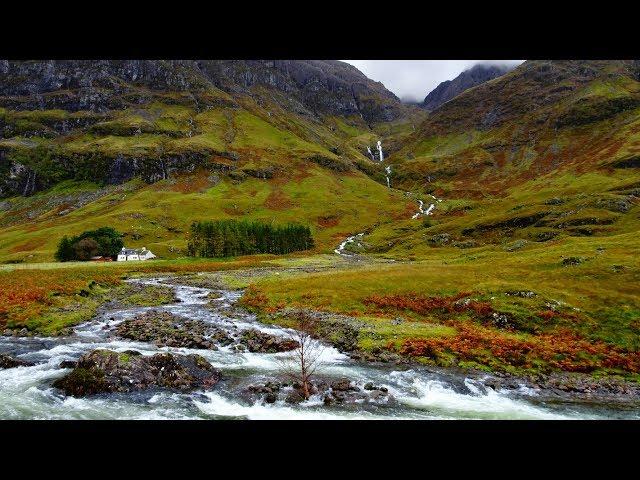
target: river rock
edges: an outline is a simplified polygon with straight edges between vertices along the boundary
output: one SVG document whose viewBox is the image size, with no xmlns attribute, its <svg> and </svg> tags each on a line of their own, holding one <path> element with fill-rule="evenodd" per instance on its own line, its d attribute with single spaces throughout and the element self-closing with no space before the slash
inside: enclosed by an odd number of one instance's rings
<svg viewBox="0 0 640 480">
<path fill-rule="evenodd" d="M 350 380 L 346 379 L 341 379 L 331 383 L 330 386 L 333 391 L 343 391 L 341 392 L 350 391 L 358 391 L 360 390 L 357 386 L 353 385 Z"/>
<path fill-rule="evenodd" d="M 31 366 L 35 363 L 25 361 L 5 354 L 0 354 L 0 369 L 5 369 L 17 367 L 22 366 Z"/>
<path fill-rule="evenodd" d="M 125 320 L 116 327 L 115 332 L 118 336 L 136 341 L 151 342 L 158 346 L 178 347 L 217 350 L 215 343 L 226 345 L 233 341 L 222 329 L 210 326 L 199 320 L 192 320 L 174 315 L 167 312 L 152 310 L 129 320 Z"/>
<path fill-rule="evenodd" d="M 221 373 L 202 357 L 198 355 L 176 355 L 169 353 L 161 353 L 150 356 L 134 355 L 106 350 L 95 350 L 80 357 L 72 372 L 54 382 L 53 386 L 62 390 L 67 395 L 78 397 L 101 393 L 140 391 L 151 388 L 166 388 L 181 391 L 188 391 L 201 388 L 205 389 L 213 387 L 219 380 Z"/>
<path fill-rule="evenodd" d="M 238 338 L 238 343 L 245 345 L 250 352 L 267 353 L 275 353 L 279 352 L 290 351 L 298 347 L 299 343 L 297 341 L 290 339 L 282 338 L 254 329 L 249 329 L 241 332 Z"/>
<path fill-rule="evenodd" d="M 69 360 L 64 360 L 59 364 L 59 368 L 62 369 L 71 369 L 76 368 L 78 362 Z"/>
<path fill-rule="evenodd" d="M 368 391 L 379 391 L 385 393 L 389 392 L 387 388 L 383 386 L 376 386 L 373 382 L 369 382 L 364 385 L 364 389 Z"/>
<path fill-rule="evenodd" d="M 348 404 L 366 402 L 388 402 L 392 400 L 386 387 L 377 386 L 370 382 L 366 383 L 363 390 L 362 390 L 347 379 L 336 380 L 327 385 L 321 383 L 317 385 L 317 389 L 324 390 L 323 401 L 324 405 L 343 404 Z"/>
</svg>

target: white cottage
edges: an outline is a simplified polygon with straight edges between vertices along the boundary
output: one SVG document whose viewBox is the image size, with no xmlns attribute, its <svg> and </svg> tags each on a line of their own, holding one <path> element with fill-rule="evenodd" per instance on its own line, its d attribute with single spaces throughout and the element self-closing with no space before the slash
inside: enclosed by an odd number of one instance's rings
<svg viewBox="0 0 640 480">
<path fill-rule="evenodd" d="M 117 261 L 132 261 L 147 260 L 152 259 L 157 257 L 152 252 L 144 247 L 141 249 L 127 249 L 124 246 L 117 256 Z"/>
</svg>

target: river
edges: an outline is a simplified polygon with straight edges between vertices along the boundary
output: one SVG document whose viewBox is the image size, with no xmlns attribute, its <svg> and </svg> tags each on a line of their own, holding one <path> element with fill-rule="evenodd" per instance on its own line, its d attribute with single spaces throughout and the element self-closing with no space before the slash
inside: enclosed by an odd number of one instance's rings
<svg viewBox="0 0 640 480">
<path fill-rule="evenodd" d="M 0 419 L 559 419 L 592 418 L 638 418 L 638 411 L 606 406 L 543 402 L 533 392 L 524 387 L 517 391 L 496 391 L 484 387 L 478 379 L 467 378 L 463 374 L 356 361 L 327 344 L 323 347 L 321 374 L 328 378 L 348 378 L 361 388 L 368 382 L 386 387 L 390 395 L 376 400 L 325 406 L 319 394 L 304 403 L 292 405 L 280 400 L 272 404 L 251 400 L 243 393 L 249 385 L 277 379 L 281 376 L 279 354 L 238 352 L 227 346 L 215 351 L 180 348 L 159 348 L 151 344 L 119 339 L 110 331 L 116 324 L 146 311 L 152 307 L 135 307 L 100 312 L 93 320 L 76 327 L 74 336 L 57 338 L 17 337 L 0 337 L 0 351 L 38 364 L 0 370 Z M 66 397 L 50 385 L 71 370 L 58 367 L 63 360 L 76 360 L 80 355 L 97 348 L 108 348 L 116 351 L 137 350 L 148 356 L 163 350 L 181 354 L 196 353 L 204 357 L 222 372 L 223 379 L 211 390 L 182 393 L 156 390 L 125 394 L 106 394 L 83 398 Z M 259 323 L 253 315 L 233 307 L 242 292 L 227 290 L 214 290 L 177 284 L 166 277 L 132 281 L 150 284 L 169 285 L 175 289 L 179 302 L 152 308 L 203 321 L 227 330 L 251 327 L 279 336 L 289 336 L 289 330 Z M 215 300 L 208 306 L 213 291 Z"/>
</svg>

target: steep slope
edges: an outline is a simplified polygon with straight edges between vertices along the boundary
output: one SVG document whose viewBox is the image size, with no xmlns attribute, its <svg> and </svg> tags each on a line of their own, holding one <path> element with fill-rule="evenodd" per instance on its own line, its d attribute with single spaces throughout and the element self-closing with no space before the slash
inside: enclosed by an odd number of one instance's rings
<svg viewBox="0 0 640 480">
<path fill-rule="evenodd" d="M 428 183 L 429 178 L 448 182 L 463 178 L 468 188 L 478 181 L 477 188 L 487 191 L 506 183 L 512 185 L 540 175 L 562 169 L 581 167 L 586 170 L 627 165 L 619 162 L 638 144 L 634 126 L 640 104 L 639 64 L 633 61 L 531 61 L 524 64 L 504 76 L 463 93 L 431 114 L 413 135 L 397 158 L 406 161 L 406 172 L 411 171 L 411 180 Z"/>
<path fill-rule="evenodd" d="M 405 131 L 418 114 L 402 104 L 394 95 L 346 63 L 326 61 L 0 61 L 0 196 L 8 199 L 0 203 L 0 256 L 12 261 L 50 259 L 59 235 L 78 231 L 90 225 L 116 225 L 129 235 L 129 244 L 155 246 L 161 253 L 178 255 L 189 222 L 196 218 L 255 214 L 257 219 L 309 221 L 318 231 L 320 248 L 331 249 L 343 236 L 404 211 L 406 202 L 385 187 L 383 166 L 369 158 L 366 147 L 387 135 Z M 181 205 L 181 210 L 162 219 L 175 205 Z M 158 222 L 165 228 L 156 233 Z"/>
<path fill-rule="evenodd" d="M 432 113 L 391 158 L 396 186 L 420 193 L 427 204 L 434 202 L 426 193 L 445 199 L 425 221 L 404 222 L 383 228 L 367 238 L 372 251 L 410 255 L 427 254 L 434 247 L 463 248 L 515 241 L 554 242 L 569 237 L 599 237 L 629 234 L 639 229 L 640 165 L 640 89 L 639 64 L 635 61 L 531 61 L 496 79 L 464 92 Z"/>
<path fill-rule="evenodd" d="M 494 65 L 478 64 L 464 71 L 452 80 L 448 80 L 441 83 L 427 95 L 421 105 L 425 109 L 429 111 L 435 110 L 443 104 L 467 90 L 488 81 L 503 75 L 514 68 L 506 65 Z"/>
<path fill-rule="evenodd" d="M 0 146 L 6 180 L 0 184 L 0 195 L 17 194 L 28 195 L 39 189 L 48 188 L 62 179 L 72 179 L 119 183 L 139 174 L 149 181 L 167 177 L 172 171 L 190 170 L 214 157 L 226 159 L 225 164 L 241 159 L 256 161 L 277 157 L 279 153 L 267 151 L 275 142 L 254 130 L 274 127 L 290 132 L 291 138 L 283 140 L 287 149 L 296 148 L 300 155 L 324 153 L 333 160 L 343 153 L 348 160 L 359 156 L 353 151 L 338 152 L 337 147 L 341 142 L 323 122 L 330 116 L 349 118 L 359 127 L 366 129 L 377 122 L 398 119 L 407 109 L 380 84 L 369 80 L 352 66 L 340 62 L 310 61 L 78 61 L 16 62 L 1 61 L 0 66 L 0 120 L 3 140 Z"/>
</svg>

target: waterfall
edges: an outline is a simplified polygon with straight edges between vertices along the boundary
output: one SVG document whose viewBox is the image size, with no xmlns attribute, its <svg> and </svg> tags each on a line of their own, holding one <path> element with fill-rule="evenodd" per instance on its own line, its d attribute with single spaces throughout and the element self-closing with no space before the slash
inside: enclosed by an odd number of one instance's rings
<svg viewBox="0 0 640 480">
<path fill-rule="evenodd" d="M 428 216 L 428 215 L 432 215 L 432 211 L 434 210 L 436 205 L 434 203 L 430 204 L 428 208 L 425 211 L 424 207 L 424 203 L 422 200 L 418 200 L 419 206 L 419 211 L 415 213 L 412 217 L 412 219 L 416 219 L 417 218 L 421 215 Z M 431 195 L 430 196 L 438 201 L 442 201 L 437 199 Z"/>
<path fill-rule="evenodd" d="M 374 160 L 375 162 L 375 158 L 369 146 L 367 146 L 367 151 L 373 162 Z"/>
<path fill-rule="evenodd" d="M 379 154 L 379 158 L 380 162 L 384 161 L 384 156 L 380 140 L 378 140 L 377 143 L 377 147 Z"/>
<path fill-rule="evenodd" d="M 389 165 L 385 167 L 386 177 L 387 186 L 390 188 L 390 184 L 391 166 Z"/>
</svg>

